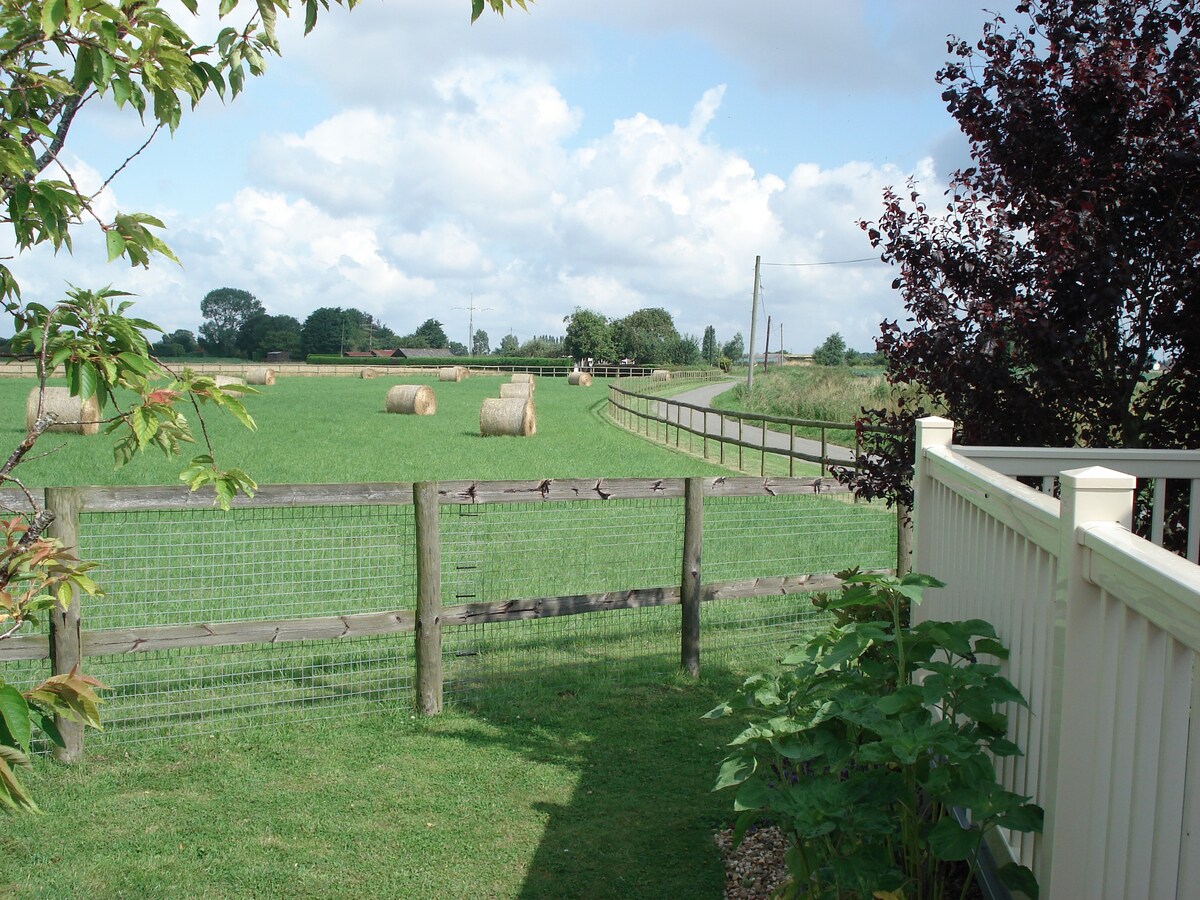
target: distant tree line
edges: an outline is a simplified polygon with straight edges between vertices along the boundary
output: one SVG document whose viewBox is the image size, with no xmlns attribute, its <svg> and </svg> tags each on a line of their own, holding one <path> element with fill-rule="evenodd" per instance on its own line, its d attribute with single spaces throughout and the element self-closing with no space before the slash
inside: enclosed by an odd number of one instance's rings
<svg viewBox="0 0 1200 900">
<path fill-rule="evenodd" d="M 323 307 L 312 311 L 303 322 L 290 315 L 271 315 L 250 291 L 225 287 L 210 291 L 201 302 L 202 323 L 197 334 L 183 328 L 163 336 L 152 344 L 152 352 L 161 358 L 200 357 L 263 359 L 270 353 L 282 352 L 300 360 L 312 354 L 335 355 L 380 349 L 446 348 L 454 355 L 552 358 L 563 356 L 614 363 L 629 359 L 643 365 L 731 365 L 742 361 L 746 350 L 741 334 L 720 345 L 712 326 L 706 327 L 703 342 L 692 335 L 680 335 L 669 312 L 661 308 L 645 308 L 613 321 L 590 310 L 578 309 L 566 318 L 566 335 L 540 334 L 522 342 L 514 333 L 505 334 L 493 349 L 487 332 L 478 328 L 471 336 L 470 346 L 449 340 L 442 323 L 431 317 L 407 334 L 399 334 L 371 314 L 352 307 Z"/>
<path fill-rule="evenodd" d="M 813 363 L 817 365 L 833 366 L 886 365 L 886 358 L 882 352 L 860 352 L 848 347 L 840 333 L 835 332 L 813 351 Z"/>
<path fill-rule="evenodd" d="M 577 308 L 565 318 L 566 335 L 563 341 L 564 351 L 576 359 L 612 363 L 632 361 L 642 365 L 671 365 L 694 366 L 702 362 L 712 365 L 721 365 L 723 360 L 726 368 L 733 362 L 738 362 L 745 353 L 744 343 L 740 334 L 723 346 L 718 345 L 713 326 L 707 326 L 702 341 L 691 335 L 681 335 L 677 330 L 671 315 L 663 308 L 643 308 L 622 318 L 612 320 L 592 310 Z"/>
<path fill-rule="evenodd" d="M 350 307 L 324 307 L 314 310 L 303 322 L 290 315 L 271 315 L 251 292 L 234 288 L 220 288 L 209 292 L 201 302 L 202 323 L 197 334 L 183 328 L 165 335 L 152 344 L 152 352 L 161 358 L 200 357 L 264 359 L 268 353 L 283 352 L 301 360 L 311 354 L 341 354 L 379 349 L 447 348 L 455 356 L 490 355 L 549 357 L 564 355 L 562 336 L 540 335 L 522 343 L 515 335 L 506 335 L 494 351 L 490 350 L 488 334 L 481 329 L 472 334 L 471 347 L 449 339 L 441 322 L 430 317 L 409 334 L 399 334 L 369 313 Z"/>
</svg>

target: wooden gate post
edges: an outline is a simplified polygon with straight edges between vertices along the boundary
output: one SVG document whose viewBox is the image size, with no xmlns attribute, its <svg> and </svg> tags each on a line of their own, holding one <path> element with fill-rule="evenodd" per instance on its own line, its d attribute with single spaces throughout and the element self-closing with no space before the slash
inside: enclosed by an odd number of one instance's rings
<svg viewBox="0 0 1200 900">
<path fill-rule="evenodd" d="M 703 529 L 703 479 L 699 477 L 688 477 L 685 482 L 685 511 L 681 587 L 681 665 L 690 676 L 697 677 L 700 673 L 700 618 L 701 596 L 701 564 Z"/>
<path fill-rule="evenodd" d="M 78 589 L 72 586 L 72 597 L 66 611 L 55 605 L 49 613 L 49 646 L 52 675 L 68 674 L 81 665 L 83 657 L 82 650 L 80 601 Z M 78 489 L 70 488 L 46 488 L 45 493 L 45 507 L 56 515 L 47 532 L 69 549 L 78 550 L 78 516 L 80 501 Z M 83 759 L 84 723 L 56 715 L 55 722 L 65 746 L 53 748 L 55 757 L 63 763 L 75 763 Z"/>
<path fill-rule="evenodd" d="M 413 485 L 415 529 L 417 545 L 416 559 L 417 573 L 417 607 L 415 621 L 416 700 L 417 710 L 420 715 L 437 715 L 443 710 L 443 682 L 441 614 L 441 573 L 438 487 L 437 482 L 422 482 Z"/>
</svg>

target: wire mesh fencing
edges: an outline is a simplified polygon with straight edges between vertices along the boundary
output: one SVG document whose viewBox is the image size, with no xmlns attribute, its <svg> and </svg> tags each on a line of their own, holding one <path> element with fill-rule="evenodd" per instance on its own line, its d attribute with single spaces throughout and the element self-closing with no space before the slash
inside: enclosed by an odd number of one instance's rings
<svg viewBox="0 0 1200 900">
<path fill-rule="evenodd" d="M 313 486 L 321 502 L 265 490 L 254 502 L 227 512 L 183 506 L 175 499 L 107 488 L 102 503 L 83 502 L 76 521 L 80 556 L 97 562 L 104 596 L 88 600 L 82 612 L 84 670 L 102 681 L 107 740 L 132 742 L 188 733 L 218 733 L 297 716 L 315 719 L 357 716 L 381 708 L 406 715 L 418 704 L 419 642 L 415 639 L 423 534 L 411 502 L 414 486 Z M 568 691 L 580 677 L 620 680 L 671 673 L 680 667 L 685 543 L 697 517 L 686 513 L 682 479 L 626 479 L 603 483 L 490 483 L 444 486 L 432 524 L 440 562 L 437 585 L 444 692 L 461 704 L 530 686 Z M 820 621 L 804 593 L 845 567 L 890 568 L 895 560 L 896 516 L 876 504 L 856 503 L 845 493 L 821 493 L 823 480 L 707 479 L 701 525 L 701 647 L 704 661 L 740 668 L 763 667 Z M 32 684 L 49 673 L 48 661 L 8 653 L 0 643 L 0 671 L 6 679 Z"/>
<path fill-rule="evenodd" d="M 415 591 L 414 539 L 411 507 L 338 505 L 234 509 L 227 513 L 211 509 L 83 512 L 78 519 L 81 558 L 97 561 L 104 596 L 89 600 L 83 619 L 88 632 L 241 622 L 275 622 L 412 608 Z M 128 742 L 191 730 L 244 728 L 302 708 L 309 717 L 349 716 L 362 709 L 361 704 L 387 701 L 411 707 L 412 635 L 401 634 L 319 641 L 251 642 L 228 646 L 180 647 L 88 657 L 86 670 L 105 684 L 103 712 L 107 731 Z"/>
<path fill-rule="evenodd" d="M 684 505 L 680 499 L 616 499 L 603 502 L 496 503 L 480 506 L 444 508 L 441 518 L 443 603 L 495 602 L 531 597 L 558 597 L 622 592 L 677 584 L 680 579 Z M 637 661 L 666 671 L 678 662 L 679 612 L 671 607 L 650 607 L 638 609 L 604 609 L 576 615 L 470 625 L 447 631 L 448 694 L 459 699 L 521 674 L 543 680 L 556 671 L 569 679 L 569 663 L 589 661 L 591 673 L 618 679 Z"/>
</svg>

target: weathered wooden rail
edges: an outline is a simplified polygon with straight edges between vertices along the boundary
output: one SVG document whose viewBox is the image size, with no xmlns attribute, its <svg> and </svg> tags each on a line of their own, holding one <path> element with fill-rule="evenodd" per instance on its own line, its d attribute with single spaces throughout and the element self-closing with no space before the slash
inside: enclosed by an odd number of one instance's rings
<svg viewBox="0 0 1200 900">
<path fill-rule="evenodd" d="M 700 604 L 705 601 L 786 595 L 836 587 L 838 580 L 830 573 L 799 573 L 793 575 L 705 582 L 702 577 L 703 514 L 705 498 L 777 497 L 845 490 L 821 478 L 712 477 L 649 479 L 551 479 L 516 482 L 463 481 L 345 485 L 265 485 L 253 498 L 237 497 L 234 508 L 348 505 L 413 506 L 416 571 L 416 597 L 398 597 L 402 608 L 341 615 L 127 627 L 89 630 L 77 598 L 66 611 L 53 614 L 48 634 L 23 634 L 0 642 L 0 661 L 50 659 L 53 673 L 67 672 L 88 656 L 136 655 L 155 651 L 343 639 L 406 633 L 414 633 L 416 703 L 422 714 L 437 714 L 443 703 L 442 631 L 482 623 L 512 622 L 654 606 L 680 606 L 680 665 L 691 674 L 700 673 Z M 652 499 L 684 500 L 682 569 L 677 583 L 655 587 L 562 596 L 517 598 L 442 606 L 441 508 L 446 506 Z M 180 487 L 144 487 L 51 488 L 45 490 L 45 505 L 55 512 L 54 534 L 68 546 L 79 545 L 81 515 L 100 512 L 146 512 L 211 508 L 212 499 Z M 82 755 L 82 728 L 65 720 L 59 724 L 68 745 L 59 756 L 69 761 Z M 11 507 L 22 498 L 14 492 L 4 492 Z"/>
<path fill-rule="evenodd" d="M 720 410 L 634 389 L 642 386 L 640 380 L 627 380 L 609 385 L 609 416 L 626 427 L 669 445 L 674 432 L 674 447 L 679 448 L 681 434 L 688 434 L 702 440 L 702 456 L 709 459 L 709 442 L 716 444 L 719 464 L 726 465 L 726 447 L 737 450 L 737 469 L 746 471 L 744 451 L 748 450 L 759 453 L 759 476 L 765 478 L 767 456 L 774 455 L 787 459 L 788 477 L 794 477 L 796 460 L 819 464 L 824 475 L 832 464 L 852 466 L 854 460 L 847 455 L 833 456 L 828 438 L 829 430 L 856 433 L 856 426 L 852 423 L 800 419 L 763 414 Z M 810 440 L 797 437 L 796 429 L 816 429 L 819 433 L 819 452 L 802 449 Z M 758 431 L 758 440 L 746 440 L 745 433 L 747 422 Z M 736 423 L 737 436 L 727 434 L 727 424 Z M 786 431 L 772 429 L 771 425 L 786 426 Z M 698 428 L 694 423 L 697 413 L 702 421 Z M 853 456 L 858 456 L 857 436 Z M 685 423 L 683 411 L 688 411 Z"/>
</svg>

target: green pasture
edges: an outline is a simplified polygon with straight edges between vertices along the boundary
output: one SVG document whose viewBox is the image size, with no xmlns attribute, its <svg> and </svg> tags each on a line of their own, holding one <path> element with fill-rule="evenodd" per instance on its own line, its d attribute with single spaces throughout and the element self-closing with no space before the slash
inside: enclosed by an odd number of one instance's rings
<svg viewBox="0 0 1200 900">
<path fill-rule="evenodd" d="M 708 793 L 737 722 L 700 719 L 748 674 L 776 665 L 780 652 L 818 621 L 806 596 L 704 603 L 700 679 L 678 674 L 679 608 L 667 606 L 445 630 L 448 713 L 423 721 L 413 716 L 411 634 L 88 658 L 88 670 L 109 685 L 103 711 L 110 734 L 89 738 L 87 762 L 69 769 L 38 757 L 27 781 L 46 814 L 0 831 L 0 897 L 273 897 L 720 898 L 724 879 L 711 834 L 731 817 L 728 797 Z M 252 435 L 215 413 L 207 418 L 221 465 L 246 468 L 261 484 L 726 475 L 729 470 L 629 434 L 605 420 L 606 386 L 570 387 L 564 380 L 539 379 L 535 395 L 539 429 L 533 438 L 480 438 L 477 413 L 484 397 L 499 395 L 500 378 L 476 377 L 456 384 L 424 379 L 438 395 L 437 415 L 417 418 L 383 413 L 386 390 L 400 378 L 285 378 L 247 401 L 260 429 Z M 410 607 L 416 583 L 410 507 L 327 508 L 83 514 L 82 554 L 103 564 L 97 575 L 108 594 L 84 609 L 84 629 L 343 614 Z M 676 585 L 680 571 L 682 501 L 609 501 L 442 508 L 443 604 Z M 895 521 L 887 510 L 839 497 L 803 496 L 705 501 L 705 582 L 892 564 Z M 29 485 L 174 484 L 178 465 L 149 454 L 113 470 L 109 438 L 49 435 L 52 452 L 20 469 Z M 0 379 L 0 440 L 16 444 L 30 382 Z M 6 679 L 32 684 L 41 671 L 37 663 L 5 667 Z"/>
<path fill-rule="evenodd" d="M 480 436 L 479 414 L 484 398 L 498 396 L 502 377 L 478 376 L 459 382 L 439 382 L 435 376 L 385 376 L 366 380 L 348 377 L 285 377 L 245 401 L 259 428 L 251 433 L 217 410 L 203 410 L 221 468 L 243 468 L 259 483 L 349 483 L 468 479 L 495 480 L 588 477 L 662 477 L 728 474 L 728 470 L 653 445 L 610 425 L 602 414 L 608 398 L 605 380 L 586 388 L 569 386 L 565 379 L 540 378 L 536 383 L 537 434 L 529 438 Z M 38 446 L 40 457 L 19 467 L 19 475 L 29 485 L 177 484 L 180 465 L 151 450 L 121 469 L 114 468 L 110 437 L 48 434 Z M 25 400 L 34 383 L 32 379 L 0 379 L 0 446 L 14 447 L 23 437 Z M 429 384 L 437 397 L 437 413 L 429 417 L 385 413 L 387 389 L 398 383 Z"/>
</svg>

